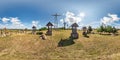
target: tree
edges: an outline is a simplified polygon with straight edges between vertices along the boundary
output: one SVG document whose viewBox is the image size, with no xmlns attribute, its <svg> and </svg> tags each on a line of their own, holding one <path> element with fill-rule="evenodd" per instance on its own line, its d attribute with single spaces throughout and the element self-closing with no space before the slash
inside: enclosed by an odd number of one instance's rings
<svg viewBox="0 0 120 60">
<path fill-rule="evenodd" d="M 45 27 L 43 27 L 39 29 L 39 31 L 46 30 L 48 29 Z"/>
<path fill-rule="evenodd" d="M 96 31 L 101 33 L 102 32 L 111 33 L 115 34 L 117 31 L 118 30 L 114 27 L 107 25 L 109 26 L 100 26 L 100 28 L 96 29 L 98 30 Z"/>
<path fill-rule="evenodd" d="M 113 27 L 108 25 L 106 28 L 106 31 L 104 32 L 112 33 L 113 28 L 111 28 Z"/>
<path fill-rule="evenodd" d="M 114 35 L 117 31 L 117 30 L 114 26 L 112 29 L 112 33 L 114 33 Z"/>
<path fill-rule="evenodd" d="M 105 27 L 104 29 L 103 25 L 101 25 L 100 28 L 97 28 L 97 32 L 101 32 L 100 33 L 105 31 Z"/>
<path fill-rule="evenodd" d="M 88 33 L 91 33 L 92 29 L 92 27 L 90 25 L 88 28 Z"/>
</svg>

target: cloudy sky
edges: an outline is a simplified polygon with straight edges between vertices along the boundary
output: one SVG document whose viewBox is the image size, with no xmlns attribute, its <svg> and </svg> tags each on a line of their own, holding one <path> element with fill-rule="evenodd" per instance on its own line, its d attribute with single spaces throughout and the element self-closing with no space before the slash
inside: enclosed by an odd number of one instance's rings
<svg viewBox="0 0 120 60">
<path fill-rule="evenodd" d="M 3 27 L 12 28 L 28 28 L 30 29 L 34 24 L 38 28 L 44 27 L 49 21 L 53 23 L 54 23 L 54 17 L 52 15 L 56 13 L 60 14 L 61 16 L 58 17 L 60 27 L 64 25 L 63 24 L 64 21 L 67 22 L 68 26 L 75 22 L 79 24 L 79 28 L 81 28 L 83 26 L 88 26 L 90 25 L 94 27 L 98 27 L 99 25 L 103 23 L 107 25 L 110 25 L 118 27 L 120 26 L 120 10 L 119 8 L 120 4 L 120 0 L 0 0 L 0 28 L 5 28 Z"/>
</svg>

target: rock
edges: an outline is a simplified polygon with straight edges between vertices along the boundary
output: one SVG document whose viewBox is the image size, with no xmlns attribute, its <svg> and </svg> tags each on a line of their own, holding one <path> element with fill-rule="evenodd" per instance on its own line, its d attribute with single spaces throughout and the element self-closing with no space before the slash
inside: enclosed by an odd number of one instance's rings
<svg viewBox="0 0 120 60">
<path fill-rule="evenodd" d="M 43 40 L 46 40 L 47 38 L 45 34 L 43 34 L 39 37 Z"/>
</svg>

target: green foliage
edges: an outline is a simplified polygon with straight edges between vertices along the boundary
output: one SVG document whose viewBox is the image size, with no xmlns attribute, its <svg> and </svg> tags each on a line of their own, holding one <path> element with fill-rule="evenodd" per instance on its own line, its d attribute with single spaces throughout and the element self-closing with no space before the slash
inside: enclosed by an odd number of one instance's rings
<svg viewBox="0 0 120 60">
<path fill-rule="evenodd" d="M 47 30 L 47 28 L 45 27 L 43 27 L 38 30 L 40 31 Z"/>
<path fill-rule="evenodd" d="M 64 30 L 64 27 L 62 27 L 60 28 L 57 29 Z"/>
<path fill-rule="evenodd" d="M 44 34 L 42 33 L 44 32 L 38 32 L 35 34 L 40 35 Z"/>
<path fill-rule="evenodd" d="M 89 31 L 92 31 L 92 27 L 90 25 L 88 28 Z"/>
<path fill-rule="evenodd" d="M 116 33 L 118 31 L 114 26 L 112 32 L 112 33 Z"/>
<path fill-rule="evenodd" d="M 118 30 L 114 27 L 107 25 L 109 26 L 100 26 L 100 28 L 97 28 L 97 32 L 103 32 L 112 33 L 116 33 L 117 31 Z"/>
<path fill-rule="evenodd" d="M 99 28 L 97 28 L 97 32 L 101 32 L 101 29 Z"/>
<path fill-rule="evenodd" d="M 92 28 L 90 25 L 88 28 L 88 33 L 91 33 L 93 29 Z"/>
<path fill-rule="evenodd" d="M 101 32 L 105 31 L 105 27 L 104 26 L 100 26 L 100 30 L 101 28 L 100 32 Z"/>
<path fill-rule="evenodd" d="M 97 29 L 97 32 L 101 32 L 105 31 L 104 27 L 103 26 L 99 26 L 101 27 Z"/>
<path fill-rule="evenodd" d="M 105 32 L 112 33 L 113 28 L 111 27 L 113 26 L 108 26 L 107 25 L 106 30 Z"/>
</svg>

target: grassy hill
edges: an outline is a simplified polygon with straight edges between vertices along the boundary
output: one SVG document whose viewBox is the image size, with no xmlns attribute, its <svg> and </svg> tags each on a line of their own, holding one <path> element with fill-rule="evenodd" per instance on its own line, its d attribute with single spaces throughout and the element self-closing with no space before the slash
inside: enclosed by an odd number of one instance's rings
<svg viewBox="0 0 120 60">
<path fill-rule="evenodd" d="M 47 36 L 47 40 L 41 40 L 39 36 L 40 35 L 23 34 L 14 34 L 10 36 L 6 37 L 0 37 L 0 60 L 120 60 L 120 35 L 116 36 L 106 35 L 93 34 L 89 34 L 90 38 L 86 38 L 82 36 L 82 31 L 78 31 L 79 33 L 79 39 L 74 39 L 76 40 L 72 41 L 74 43 L 71 43 L 70 39 L 69 41 L 69 37 L 71 33 L 71 30 L 61 30 L 57 31 L 53 31 L 53 36 Z M 63 47 L 58 47 L 58 45 L 61 40 L 62 39 L 64 43 L 63 42 Z M 43 31 L 44 33 L 47 31 Z"/>
</svg>

